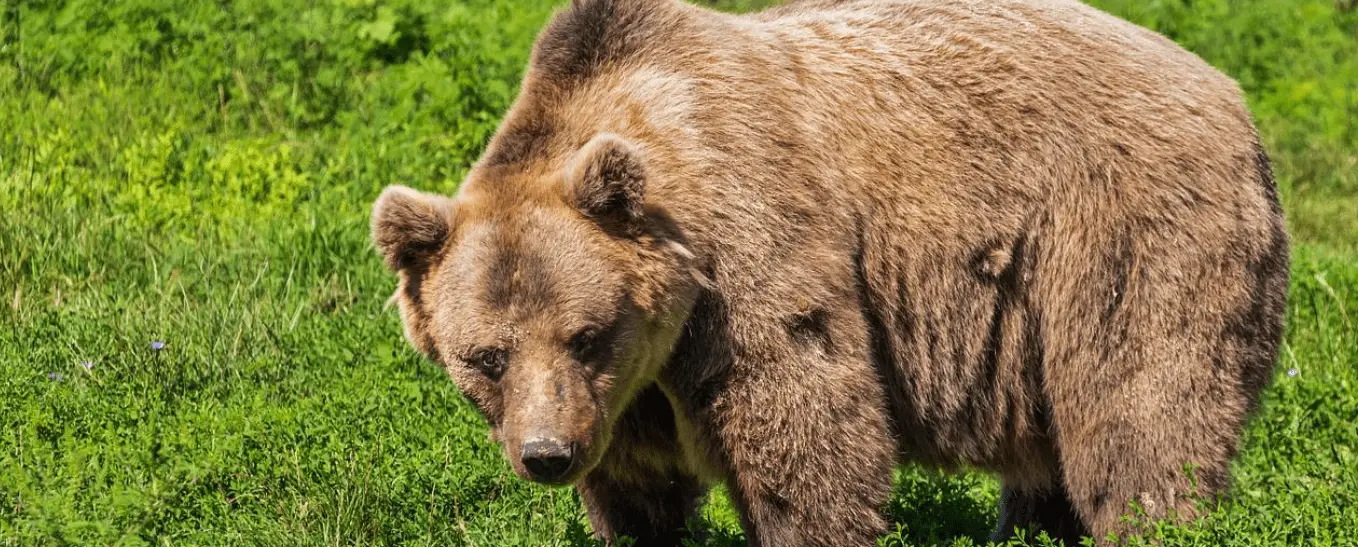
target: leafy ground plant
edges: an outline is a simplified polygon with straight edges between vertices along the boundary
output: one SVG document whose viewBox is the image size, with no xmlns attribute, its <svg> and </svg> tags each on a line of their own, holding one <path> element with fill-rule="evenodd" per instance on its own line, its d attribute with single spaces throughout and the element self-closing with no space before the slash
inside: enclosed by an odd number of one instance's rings
<svg viewBox="0 0 1358 547">
<path fill-rule="evenodd" d="M 557 3 L 544 0 L 362 0 L 191 2 L 160 0 L 6 0 L 0 11 L 0 545 L 592 545 L 584 514 L 571 491 L 536 487 L 512 477 L 480 420 L 442 373 L 405 348 L 396 316 L 382 305 L 393 287 L 367 242 L 366 209 L 387 182 L 451 193 L 513 98 L 532 39 Z M 1358 16 L 1347 3 L 1328 0 L 1095 0 L 1098 6 L 1165 33 L 1242 82 L 1277 165 L 1295 250 L 1286 343 L 1263 410 L 1251 424 L 1233 475 L 1232 496 L 1200 524 L 1182 527 L 1148 523 L 1148 541 L 1169 545 L 1358 545 L 1358 128 Z M 994 522 L 997 485 L 980 473 L 946 474 L 909 465 L 900 469 L 887 513 L 894 526 L 881 545 L 981 545 Z M 703 509 L 694 546 L 744 545 L 731 504 L 718 488 Z M 767 1 L 723 0 L 722 9 L 755 10 Z M 1045 546 L 1043 537 L 1015 542 Z"/>
</svg>

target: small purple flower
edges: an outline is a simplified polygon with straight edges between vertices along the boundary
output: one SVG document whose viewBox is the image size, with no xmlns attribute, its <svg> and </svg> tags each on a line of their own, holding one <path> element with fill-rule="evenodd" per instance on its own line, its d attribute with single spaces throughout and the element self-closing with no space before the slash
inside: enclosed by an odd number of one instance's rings
<svg viewBox="0 0 1358 547">
<path fill-rule="evenodd" d="M 91 371 L 94 365 L 92 361 L 82 361 L 81 366 L 87 371 Z"/>
<path fill-rule="evenodd" d="M 151 341 L 151 349 L 154 351 L 158 351 L 162 350 L 165 346 L 164 342 L 159 340 Z"/>
<path fill-rule="evenodd" d="M 59 381 L 63 380 L 63 376 L 60 374 L 55 372 L 51 372 L 47 374 L 47 379 L 54 381 Z"/>
<path fill-rule="evenodd" d="M 1299 370 L 1295 368 L 1294 368 L 1287 370 L 1287 375 L 1290 377 L 1295 377 L 1299 374 Z"/>
</svg>

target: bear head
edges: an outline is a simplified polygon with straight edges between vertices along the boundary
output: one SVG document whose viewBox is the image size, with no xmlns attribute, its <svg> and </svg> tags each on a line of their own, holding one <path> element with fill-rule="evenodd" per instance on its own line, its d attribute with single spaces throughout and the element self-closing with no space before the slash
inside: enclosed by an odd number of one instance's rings
<svg viewBox="0 0 1358 547">
<path fill-rule="evenodd" d="M 387 187 L 373 206 L 371 228 L 375 246 L 400 281 L 395 295 L 408 341 L 423 354 L 444 367 L 466 397 L 481 411 L 517 475 L 546 484 L 569 484 L 594 468 L 609 444 L 613 426 L 638 391 L 656 381 L 706 280 L 699 262 L 662 208 L 646 202 L 649 175 L 642 148 L 613 134 L 597 134 L 553 168 L 475 167 L 454 198 L 434 195 L 399 186 Z"/>
</svg>

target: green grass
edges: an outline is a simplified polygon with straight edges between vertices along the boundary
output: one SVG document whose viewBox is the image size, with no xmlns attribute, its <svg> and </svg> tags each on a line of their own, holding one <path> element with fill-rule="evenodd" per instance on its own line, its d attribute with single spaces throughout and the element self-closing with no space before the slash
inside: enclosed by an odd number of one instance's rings
<svg viewBox="0 0 1358 547">
<path fill-rule="evenodd" d="M 350 545 L 585 545 L 589 526 L 572 491 L 534 486 L 512 477 L 483 425 L 443 373 L 405 347 L 395 312 L 382 306 L 394 285 L 367 243 L 367 207 L 386 183 L 451 193 L 514 96 L 532 39 L 554 4 L 544 0 L 474 0 L 427 4 L 413 0 L 239 0 L 235 2 L 5 0 L 0 15 L 0 545 Z M 1236 468 L 1234 498 L 1197 526 L 1159 530 L 1166 545 L 1358 545 L 1358 151 L 1358 14 L 1333 0 L 1101 0 L 1094 4 L 1166 33 L 1242 82 L 1276 163 L 1295 248 L 1286 345 L 1263 411 L 1251 424 Z M 927 469 L 904 467 L 888 512 L 896 528 L 882 544 L 978 545 L 993 524 L 996 483 L 983 474 L 942 475 Z M 704 545 L 743 545 L 734 511 L 718 490 L 703 511 Z M 721 1 L 726 9 L 749 9 L 762 2 Z"/>
</svg>

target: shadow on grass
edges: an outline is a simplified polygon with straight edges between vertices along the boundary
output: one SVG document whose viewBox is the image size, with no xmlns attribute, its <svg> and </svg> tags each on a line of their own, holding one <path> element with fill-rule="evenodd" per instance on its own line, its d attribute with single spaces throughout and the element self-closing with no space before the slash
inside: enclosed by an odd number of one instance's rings
<svg viewBox="0 0 1358 547">
<path fill-rule="evenodd" d="M 898 471 L 891 498 L 884 510 L 890 532 L 885 538 L 888 545 L 953 545 L 959 540 L 970 540 L 971 544 L 984 545 L 995 525 L 997 494 L 994 483 L 979 475 L 971 473 L 948 474 L 907 467 Z M 715 518 L 704 510 L 704 518 L 697 520 L 690 530 L 691 538 L 684 543 L 689 547 L 744 547 L 747 543 L 733 513 Z M 569 524 L 566 540 L 568 545 L 579 547 L 603 545 L 591 538 L 590 527 L 581 519 Z M 728 505 L 728 501 L 723 497 L 708 503 Z"/>
</svg>

